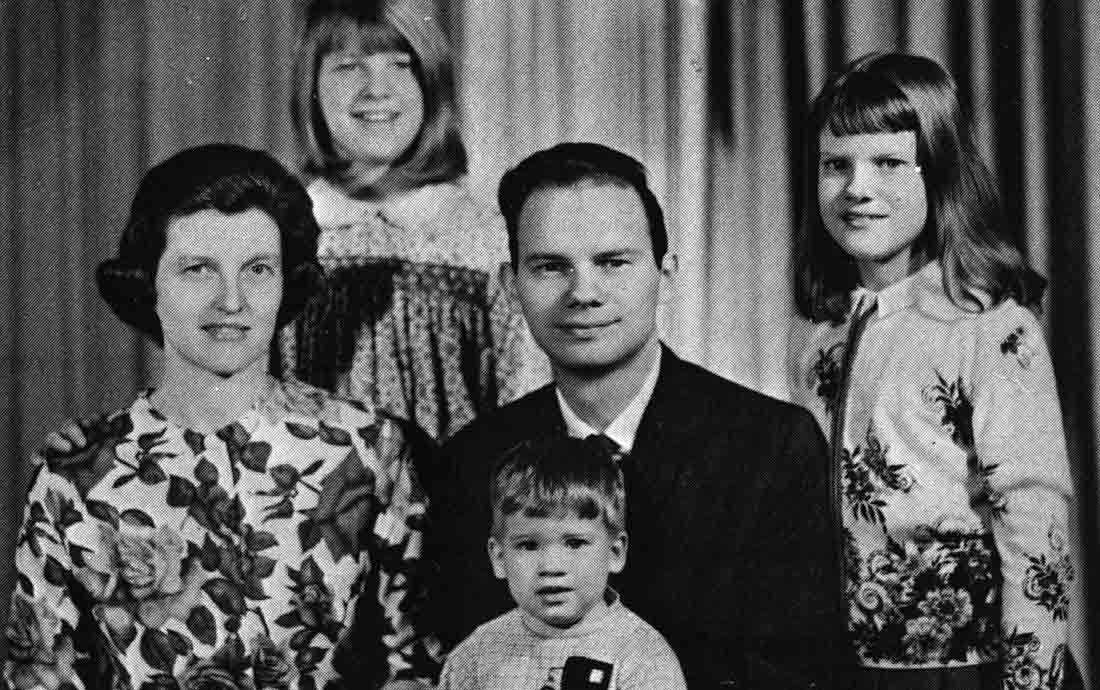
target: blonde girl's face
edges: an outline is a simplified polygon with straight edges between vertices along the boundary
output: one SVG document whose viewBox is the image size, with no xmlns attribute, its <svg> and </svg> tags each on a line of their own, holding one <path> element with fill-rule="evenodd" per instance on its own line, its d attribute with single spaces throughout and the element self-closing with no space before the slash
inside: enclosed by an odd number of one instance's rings
<svg viewBox="0 0 1100 690">
<path fill-rule="evenodd" d="M 871 133 L 835 136 L 828 131 L 819 133 L 818 188 L 819 210 L 826 230 L 841 249 L 855 260 L 864 286 L 878 291 L 907 276 L 911 271 L 912 248 L 925 226 L 928 214 L 926 187 L 917 159 L 916 133 L 912 131 Z"/>
<path fill-rule="evenodd" d="M 393 50 L 367 53 L 353 48 L 329 53 L 322 58 L 318 78 L 318 94 L 324 119 L 332 138 L 333 147 L 338 154 L 353 163 L 353 172 L 383 172 L 405 153 L 416 139 L 424 120 L 424 94 L 414 71 L 414 57 L 405 51 Z"/>
</svg>

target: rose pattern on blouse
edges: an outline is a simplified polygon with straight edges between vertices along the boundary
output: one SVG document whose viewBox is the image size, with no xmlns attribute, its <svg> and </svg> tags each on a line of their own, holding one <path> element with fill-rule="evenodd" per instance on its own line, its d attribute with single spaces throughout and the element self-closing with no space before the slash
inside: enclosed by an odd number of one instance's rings
<svg viewBox="0 0 1100 690">
<path fill-rule="evenodd" d="M 36 466 L 17 546 L 17 584 L 5 633 L 10 647 L 4 673 L 13 688 L 144 690 L 312 690 L 339 682 L 332 651 L 355 625 L 355 611 L 367 612 L 367 627 L 355 634 L 378 643 L 359 655 L 379 678 L 429 678 L 438 667 L 438 645 L 414 628 L 423 602 L 420 548 L 425 506 L 402 431 L 388 418 L 313 390 L 289 390 L 281 383 L 275 404 L 270 399 L 235 423 L 206 436 L 173 426 L 149 404 L 145 393 L 127 410 L 97 424 L 87 449 Z"/>
</svg>

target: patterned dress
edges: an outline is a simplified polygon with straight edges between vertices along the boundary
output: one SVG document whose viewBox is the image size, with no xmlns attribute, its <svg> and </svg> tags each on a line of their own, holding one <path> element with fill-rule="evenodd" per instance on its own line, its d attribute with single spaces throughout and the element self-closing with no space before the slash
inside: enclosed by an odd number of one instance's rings
<svg viewBox="0 0 1100 690">
<path fill-rule="evenodd" d="M 391 420 L 302 384 L 286 382 L 234 423 L 206 436 L 174 425 L 153 407 L 144 393 L 128 409 L 112 414 L 79 454 L 37 465 L 16 549 L 17 586 L 12 597 L 5 676 L 11 688 L 57 687 L 162 690 L 210 688 L 224 690 L 340 688 L 342 673 L 355 678 L 355 687 L 376 687 L 394 677 L 428 677 L 437 670 L 435 643 L 418 635 L 416 617 L 422 595 L 421 534 L 425 506 L 403 435 Z M 355 624 L 356 640 L 373 639 L 373 645 L 344 648 Z M 376 604 L 358 607 L 362 620 L 354 619 L 360 594 Z"/>
<path fill-rule="evenodd" d="M 481 413 L 529 392 L 549 381 L 549 364 L 530 337 L 511 292 L 500 280 L 509 280 L 507 238 L 501 216 L 476 203 L 464 187 L 454 184 L 429 185 L 381 202 L 354 199 L 322 179 L 308 187 L 322 231 L 318 254 L 328 276 L 328 292 L 297 321 L 296 337 L 287 343 L 286 358 L 301 379 L 352 398 L 368 401 L 416 423 L 438 439 L 445 439 Z"/>
<path fill-rule="evenodd" d="M 1053 370 L 1040 328 L 1032 313 L 1010 299 L 977 314 L 961 310 L 945 296 L 940 266 L 934 261 L 916 274 L 878 293 L 857 289 L 851 303 L 877 304 L 856 349 L 847 399 L 837 402 L 849 324 L 799 324 L 791 352 L 800 352 L 791 386 L 795 401 L 810 409 L 828 434 L 840 404 L 844 415 L 838 471 L 844 529 L 849 632 L 863 667 L 914 669 L 999 663 L 1005 689 L 1061 688 L 1066 649 L 1069 580 L 1074 578 L 1067 538 L 1067 505 L 1072 490 Z"/>
</svg>

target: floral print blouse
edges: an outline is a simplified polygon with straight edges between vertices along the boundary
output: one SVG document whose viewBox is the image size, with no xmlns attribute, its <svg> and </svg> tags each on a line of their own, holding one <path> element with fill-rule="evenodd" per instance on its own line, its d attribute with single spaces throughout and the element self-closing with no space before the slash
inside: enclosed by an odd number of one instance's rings
<svg viewBox="0 0 1100 690">
<path fill-rule="evenodd" d="M 90 436 L 91 445 L 75 454 L 37 464 L 16 549 L 17 586 L 12 597 L 5 676 L 11 688 L 102 688 L 142 690 L 234 690 L 339 688 L 341 674 L 355 674 L 356 687 L 375 687 L 394 677 L 430 677 L 437 669 L 435 643 L 420 636 L 414 624 L 424 576 L 420 558 L 425 501 L 412 471 L 412 460 L 398 426 L 388 418 L 296 382 L 273 384 L 273 393 L 234 423 L 206 436 L 174 425 L 153 407 L 144 393 L 127 409 L 112 415 Z M 356 648 L 346 650 L 354 625 Z"/>
<path fill-rule="evenodd" d="M 1067 544 L 1067 509 L 1071 488 L 1059 405 L 1051 363 L 1040 328 L 1032 313 L 1010 299 L 979 313 L 960 310 L 945 296 L 940 266 L 934 261 L 912 276 L 878 293 L 856 289 L 852 305 L 876 304 L 856 349 L 844 412 L 839 472 L 850 636 L 862 665 L 883 668 L 945 667 L 1000 661 L 1005 689 L 1061 688 L 1066 645 L 1069 582 L 1074 574 Z M 813 412 L 827 435 L 830 431 L 852 313 L 844 324 L 799 323 L 794 330 L 793 398 Z"/>
<path fill-rule="evenodd" d="M 436 438 L 444 440 L 479 415 L 539 387 L 550 380 L 549 362 L 529 334 L 513 292 L 502 282 L 511 280 L 506 230 L 500 214 L 477 202 L 463 185 L 452 183 L 427 185 L 379 202 L 353 198 L 322 178 L 311 183 L 309 191 L 322 232 L 317 253 L 328 277 L 325 296 L 308 307 L 284 345 L 285 364 L 305 381 L 356 399 L 366 400 L 418 424 Z"/>
</svg>

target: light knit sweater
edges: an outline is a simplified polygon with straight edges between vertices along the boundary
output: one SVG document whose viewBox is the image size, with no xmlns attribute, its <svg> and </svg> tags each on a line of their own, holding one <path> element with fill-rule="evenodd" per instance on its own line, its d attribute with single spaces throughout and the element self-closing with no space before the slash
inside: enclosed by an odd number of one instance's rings
<svg viewBox="0 0 1100 690">
<path fill-rule="evenodd" d="M 620 603 L 616 595 L 610 593 L 611 603 L 602 605 L 583 622 L 565 630 L 549 626 L 516 608 L 480 626 L 451 652 L 444 667 L 439 686 L 441 690 L 560 690 L 562 670 L 567 659 L 573 655 L 611 664 L 609 690 L 683 690 L 686 686 L 678 660 L 665 639 L 652 627 Z"/>
<path fill-rule="evenodd" d="M 1050 357 L 1034 314 L 1010 299 L 978 313 L 961 310 L 945 295 L 939 264 L 933 261 L 919 272 L 877 293 L 857 288 L 845 324 L 799 323 L 792 338 L 793 400 L 811 410 L 828 436 L 833 420 L 847 334 L 855 312 L 878 304 L 857 346 L 844 411 L 839 473 L 844 532 L 850 636 L 862 665 L 881 668 L 932 668 L 998 661 L 1004 665 L 1005 688 L 1060 687 L 1066 641 L 1069 581 L 1073 574 L 1066 533 L 1070 478 L 1057 393 Z"/>
</svg>

